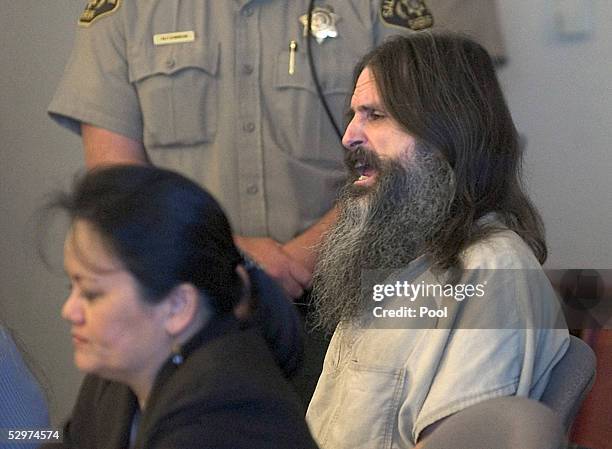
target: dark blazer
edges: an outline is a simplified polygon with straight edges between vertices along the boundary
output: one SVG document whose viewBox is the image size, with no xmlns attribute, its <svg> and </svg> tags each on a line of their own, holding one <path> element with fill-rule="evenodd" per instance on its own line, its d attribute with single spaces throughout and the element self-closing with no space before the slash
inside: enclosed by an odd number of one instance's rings
<svg viewBox="0 0 612 449">
<path fill-rule="evenodd" d="M 256 328 L 241 330 L 233 317 L 210 324 L 183 348 L 184 362 L 177 367 L 169 361 L 160 370 L 139 423 L 135 449 L 165 448 L 254 449 L 313 449 L 317 447 L 310 435 L 299 400 L 283 376 L 265 342 Z M 65 430 L 63 447 L 90 449 L 116 449 L 128 447 L 131 422 L 137 407 L 136 398 L 126 386 L 90 374 L 84 380 L 72 417 Z"/>
</svg>

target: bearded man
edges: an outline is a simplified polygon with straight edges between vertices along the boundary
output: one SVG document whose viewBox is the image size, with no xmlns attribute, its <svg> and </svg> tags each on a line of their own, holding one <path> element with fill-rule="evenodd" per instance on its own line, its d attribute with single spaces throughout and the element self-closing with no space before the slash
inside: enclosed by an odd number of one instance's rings
<svg viewBox="0 0 612 449">
<path fill-rule="evenodd" d="M 317 309 L 315 324 L 334 333 L 307 416 L 312 433 L 323 449 L 416 448 L 443 419 L 469 406 L 493 397 L 513 395 L 539 399 L 549 379 L 551 370 L 567 350 L 569 339 L 553 290 L 541 268 L 547 254 L 541 219 L 520 185 L 521 151 L 514 125 L 496 77 L 491 59 L 482 47 L 466 37 L 425 31 L 390 40 L 364 57 L 356 68 L 349 123 L 343 139 L 349 178 L 339 200 L 339 222 L 327 233 L 313 280 L 314 299 Z M 385 298 L 372 296 L 371 286 L 384 279 Z M 376 281 L 366 278 L 373 270 Z"/>
</svg>

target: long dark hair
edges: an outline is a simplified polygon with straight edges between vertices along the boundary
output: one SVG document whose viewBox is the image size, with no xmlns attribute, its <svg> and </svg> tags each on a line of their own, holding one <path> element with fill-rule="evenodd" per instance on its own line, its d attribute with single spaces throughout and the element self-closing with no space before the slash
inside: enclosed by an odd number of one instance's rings
<svg viewBox="0 0 612 449">
<path fill-rule="evenodd" d="M 131 165 L 108 167 L 91 171 L 77 181 L 71 192 L 59 194 L 49 207 L 67 211 L 71 221 L 84 220 L 100 233 L 107 248 L 137 280 L 146 301 L 159 303 L 175 286 L 188 281 L 205 294 L 217 315 L 230 313 L 243 295 L 243 284 L 235 268 L 243 259 L 234 245 L 230 225 L 220 206 L 209 193 L 192 181 L 177 173 L 156 167 Z"/>
<path fill-rule="evenodd" d="M 469 38 L 457 34 L 423 31 L 388 40 L 364 57 L 356 67 L 354 82 L 366 66 L 371 70 L 386 111 L 422 146 L 437 152 L 447 159 L 454 171 L 456 179 L 456 191 L 448 220 L 438 234 L 429 243 L 428 250 L 438 268 L 460 267 L 459 253 L 470 244 L 485 237 L 497 229 L 492 226 L 476 226 L 476 221 L 487 213 L 496 212 L 506 226 L 521 236 L 542 264 L 547 256 L 543 224 L 539 215 L 525 193 L 521 183 L 522 152 L 517 132 L 496 76 L 492 61 L 485 49 Z"/>
</svg>

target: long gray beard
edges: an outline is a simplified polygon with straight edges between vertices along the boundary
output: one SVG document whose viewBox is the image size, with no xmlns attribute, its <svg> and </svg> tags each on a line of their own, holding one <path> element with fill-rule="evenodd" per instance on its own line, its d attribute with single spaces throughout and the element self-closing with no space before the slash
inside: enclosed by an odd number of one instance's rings
<svg viewBox="0 0 612 449">
<path fill-rule="evenodd" d="M 454 193 L 454 173 L 444 158 L 434 156 L 431 151 L 423 150 L 417 145 L 412 157 L 408 160 L 404 157 L 399 160 L 382 160 L 378 176 L 377 184 L 366 193 L 350 184 L 346 185 L 339 199 L 339 219 L 328 232 L 319 249 L 319 258 L 313 277 L 313 303 L 315 307 L 309 323 L 331 334 L 339 322 L 347 322 L 360 318 L 366 308 L 366 298 L 361 293 L 362 270 L 402 268 L 424 252 L 428 243 L 443 225 L 447 218 Z"/>
</svg>

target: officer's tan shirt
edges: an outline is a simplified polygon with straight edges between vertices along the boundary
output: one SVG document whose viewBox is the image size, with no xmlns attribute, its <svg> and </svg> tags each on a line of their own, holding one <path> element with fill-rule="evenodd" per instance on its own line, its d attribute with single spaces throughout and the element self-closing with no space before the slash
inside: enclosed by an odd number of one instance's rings
<svg viewBox="0 0 612 449">
<path fill-rule="evenodd" d="M 78 133 L 82 121 L 142 141 L 153 163 L 179 171 L 204 185 L 221 202 L 236 232 L 248 236 L 269 236 L 284 243 L 313 224 L 331 207 L 344 176 L 341 145 L 319 100 L 307 61 L 304 27 L 299 18 L 308 12 L 308 0 L 259 1 L 237 0 L 104 0 L 101 7 L 106 12 L 95 17 L 77 31 L 75 47 L 49 109 L 52 118 Z M 312 44 L 312 52 L 324 95 L 341 130 L 344 126 L 343 112 L 352 88 L 352 68 L 365 53 L 389 35 L 410 31 L 384 22 L 380 12 L 385 0 L 329 0 L 314 4 L 334 11 L 337 35 Z M 502 51 L 493 0 L 426 0 L 436 26 L 468 31 L 492 50 Z M 289 74 L 291 40 L 297 42 L 293 74 Z M 391 1 L 399 9 L 406 1 Z M 171 33 L 180 33 L 174 41 Z"/>
</svg>

